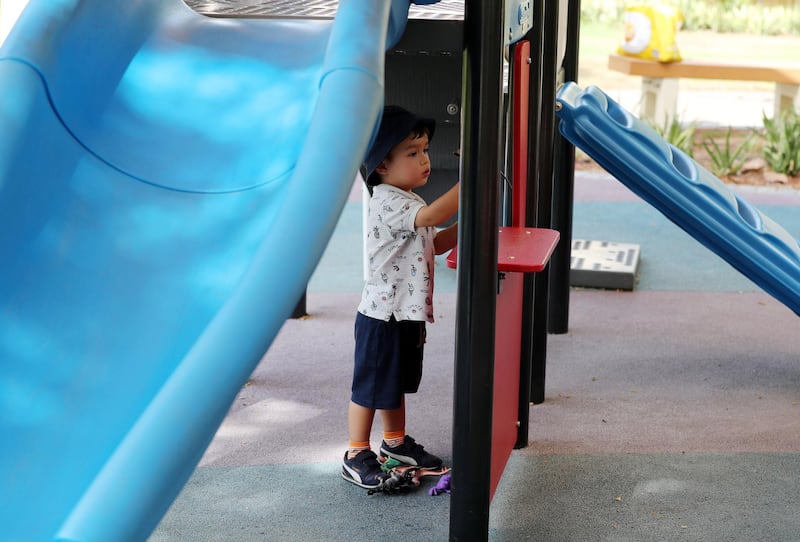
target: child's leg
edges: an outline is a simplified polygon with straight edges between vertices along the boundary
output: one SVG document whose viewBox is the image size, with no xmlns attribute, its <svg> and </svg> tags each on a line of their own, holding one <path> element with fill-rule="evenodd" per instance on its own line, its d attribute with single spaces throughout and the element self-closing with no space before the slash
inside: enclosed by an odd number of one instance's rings
<svg viewBox="0 0 800 542">
<path fill-rule="evenodd" d="M 403 397 L 399 408 L 390 410 L 380 410 L 383 427 L 383 431 L 384 441 L 392 446 L 402 443 L 405 436 L 405 425 L 406 421 L 405 402 Z"/>
<path fill-rule="evenodd" d="M 351 401 L 349 405 L 348 415 L 349 437 L 350 442 L 348 452 L 349 457 L 353 457 L 359 452 L 363 450 L 370 449 L 370 435 L 374 417 L 375 410 L 361 406 Z"/>
</svg>

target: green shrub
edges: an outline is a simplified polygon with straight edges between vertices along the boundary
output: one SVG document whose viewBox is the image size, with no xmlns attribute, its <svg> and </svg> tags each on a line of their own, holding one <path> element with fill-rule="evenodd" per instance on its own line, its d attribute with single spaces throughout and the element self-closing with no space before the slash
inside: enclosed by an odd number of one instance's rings
<svg viewBox="0 0 800 542">
<path fill-rule="evenodd" d="M 581 5 L 581 20 L 586 22 L 607 23 L 614 23 L 622 21 L 622 16 L 626 3 L 618 0 L 582 0 Z"/>
<path fill-rule="evenodd" d="M 693 157 L 694 143 L 694 139 L 696 128 L 696 123 L 692 122 L 684 126 L 677 117 L 668 118 L 661 127 L 652 121 L 647 121 L 653 129 L 666 141 L 682 151 L 690 157 Z"/>
<path fill-rule="evenodd" d="M 776 118 L 771 119 L 764 115 L 763 120 L 764 129 L 763 134 L 765 141 L 762 151 L 765 160 L 773 171 L 791 176 L 797 176 L 800 171 L 800 117 L 793 109 L 784 112 Z"/>
<path fill-rule="evenodd" d="M 720 146 L 714 138 L 710 137 L 706 137 L 702 143 L 712 162 L 712 173 L 721 177 L 738 174 L 748 157 L 748 153 L 753 147 L 753 132 L 749 133 L 745 140 L 734 148 L 731 144 L 731 138 L 732 130 L 729 126 L 724 141 L 724 145 Z"/>
</svg>

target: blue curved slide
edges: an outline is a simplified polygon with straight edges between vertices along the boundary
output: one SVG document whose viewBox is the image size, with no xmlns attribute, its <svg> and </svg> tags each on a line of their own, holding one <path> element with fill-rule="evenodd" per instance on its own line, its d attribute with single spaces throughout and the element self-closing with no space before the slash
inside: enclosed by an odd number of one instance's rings
<svg viewBox="0 0 800 542">
<path fill-rule="evenodd" d="M 341 0 L 335 21 L 211 19 L 195 13 L 180 0 L 31 0 L 0 52 L 0 454 L 0 540 L 138 541 L 148 537 L 192 472 L 235 397 L 296 304 L 329 239 L 376 126 L 383 102 L 384 48 L 399 39 L 408 17 L 409 0 Z"/>
<path fill-rule="evenodd" d="M 590 156 L 616 178 L 672 221 L 798 315 L 800 315 L 800 245 L 795 237 L 726 186 L 723 182 L 675 147 L 667 143 L 648 125 L 628 112 L 597 87 L 582 88 L 569 81 L 558 90 L 557 99 L 561 133 Z"/>
</svg>

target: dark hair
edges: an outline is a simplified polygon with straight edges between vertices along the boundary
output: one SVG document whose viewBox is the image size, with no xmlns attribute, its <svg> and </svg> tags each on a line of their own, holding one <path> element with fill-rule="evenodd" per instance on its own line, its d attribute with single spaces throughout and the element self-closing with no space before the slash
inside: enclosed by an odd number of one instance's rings
<svg viewBox="0 0 800 542">
<path fill-rule="evenodd" d="M 370 195 L 374 186 L 382 183 L 382 178 L 376 171 L 377 167 L 388 157 L 395 146 L 411 135 L 416 139 L 426 134 L 431 141 L 435 131 L 435 120 L 427 118 L 422 118 L 398 106 L 389 105 L 384 108 L 379 129 L 370 148 L 363 165 L 364 176 Z"/>
</svg>

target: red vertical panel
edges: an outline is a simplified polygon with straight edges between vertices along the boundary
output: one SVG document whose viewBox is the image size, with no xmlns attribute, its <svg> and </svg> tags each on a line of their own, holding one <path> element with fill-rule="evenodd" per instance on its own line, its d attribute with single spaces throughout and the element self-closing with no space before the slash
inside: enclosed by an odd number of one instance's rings
<svg viewBox="0 0 800 542">
<path fill-rule="evenodd" d="M 514 49 L 512 98 L 513 102 L 513 156 L 512 203 L 513 215 L 512 226 L 524 228 L 526 219 L 526 195 L 528 171 L 528 135 L 529 101 L 530 41 L 520 41 Z"/>
<path fill-rule="evenodd" d="M 494 383 L 493 387 L 492 452 L 490 498 L 493 496 L 509 456 L 516 442 L 519 405 L 521 330 L 523 273 L 507 273 L 501 284 L 501 292 L 497 300 Z"/>
<path fill-rule="evenodd" d="M 492 447 L 490 499 L 492 498 L 511 452 L 516 442 L 518 428 L 522 313 L 523 275 L 519 273 L 507 273 L 501 283 L 501 292 L 497 298 L 496 313 L 494 381 L 493 388 Z M 526 193 L 528 170 L 528 106 L 530 42 L 520 40 L 514 49 L 513 64 L 513 85 L 511 90 L 513 103 L 512 138 L 513 151 L 512 206 L 512 227 L 524 227 L 526 216 Z"/>
</svg>

